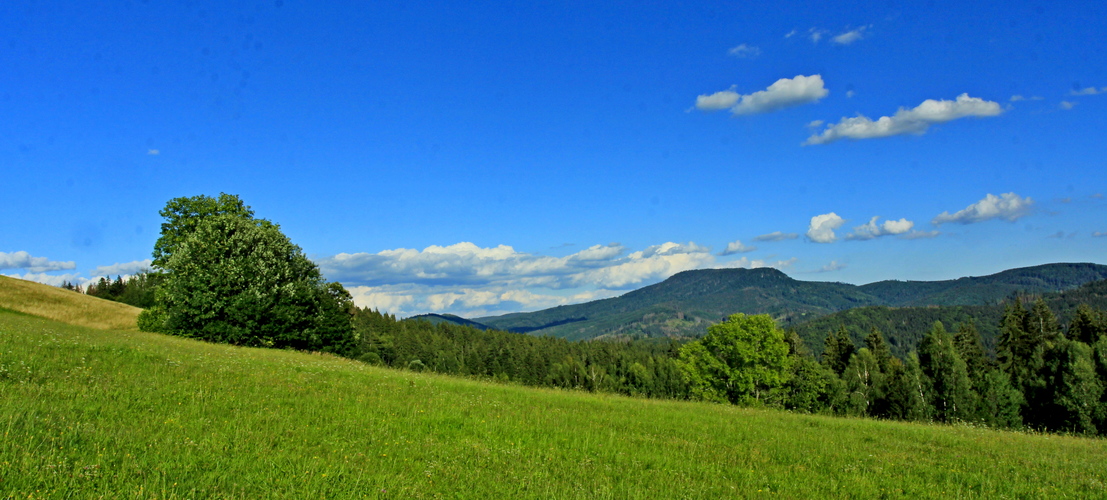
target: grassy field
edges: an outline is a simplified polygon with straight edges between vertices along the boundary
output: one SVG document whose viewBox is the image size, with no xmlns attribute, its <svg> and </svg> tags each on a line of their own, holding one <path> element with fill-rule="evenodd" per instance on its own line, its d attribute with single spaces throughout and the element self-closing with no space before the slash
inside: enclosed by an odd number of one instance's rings
<svg viewBox="0 0 1107 500">
<path fill-rule="evenodd" d="M 0 307 L 67 323 L 101 329 L 111 329 L 132 330 L 137 329 L 136 320 L 141 309 L 128 305 L 96 298 L 60 288 L 8 277 L 0 276 Z"/>
<path fill-rule="evenodd" d="M 1107 442 L 1097 439 L 1001 432 L 972 428 L 833 418 L 687 402 L 661 401 L 528 388 L 377 368 L 351 361 L 316 354 L 231 347 L 133 331 L 97 330 L 0 310 L 0 498 L 590 498 L 879 497 L 1100 498 L 1107 496 Z"/>
</svg>

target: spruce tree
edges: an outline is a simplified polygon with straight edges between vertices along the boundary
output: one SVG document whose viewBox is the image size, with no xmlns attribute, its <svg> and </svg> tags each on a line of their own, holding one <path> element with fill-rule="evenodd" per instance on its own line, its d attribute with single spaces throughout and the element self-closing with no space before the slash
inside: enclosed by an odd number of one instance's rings
<svg viewBox="0 0 1107 500">
<path fill-rule="evenodd" d="M 875 358 L 879 365 L 882 372 L 887 372 L 889 363 L 891 362 L 892 355 L 881 331 L 874 326 L 865 340 L 866 346 Z"/>
<path fill-rule="evenodd" d="M 985 355 L 982 340 L 974 322 L 960 322 L 954 335 L 954 342 L 957 352 L 965 363 L 970 378 L 975 388 L 988 370 L 988 361 Z"/>
<path fill-rule="evenodd" d="M 1039 424 L 1050 430 L 1084 433 L 1096 433 L 1096 421 L 1100 419 L 1102 410 L 1101 401 L 1104 389 L 1096 371 L 1092 356 L 1092 349 L 1082 342 L 1066 340 L 1061 340 L 1051 345 L 1045 355 L 1043 371 L 1044 385 L 1045 389 L 1036 419 Z"/>
<path fill-rule="evenodd" d="M 1095 344 L 1099 339 L 1105 335 L 1105 327 L 1104 320 L 1101 313 L 1093 310 L 1086 304 L 1080 304 L 1069 326 L 1068 333 L 1068 338 L 1082 342 L 1090 346 Z"/>
</svg>

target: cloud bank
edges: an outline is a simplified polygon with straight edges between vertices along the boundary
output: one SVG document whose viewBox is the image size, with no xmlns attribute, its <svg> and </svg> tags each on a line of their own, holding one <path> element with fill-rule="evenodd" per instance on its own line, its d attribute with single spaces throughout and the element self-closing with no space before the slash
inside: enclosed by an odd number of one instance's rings
<svg viewBox="0 0 1107 500">
<path fill-rule="evenodd" d="M 421 250 L 403 248 L 372 253 L 344 253 L 316 260 L 327 279 L 342 282 L 361 306 L 376 308 L 401 315 L 429 312 L 447 312 L 471 317 L 537 309 L 614 296 L 630 289 L 660 281 L 681 271 L 715 267 L 785 267 L 793 261 L 769 262 L 744 258 L 720 263 L 708 248 L 692 243 L 669 242 L 633 251 L 619 244 L 597 245 L 563 257 L 541 256 L 518 251 L 507 245 L 486 248 L 467 242 L 446 246 L 431 246 Z"/>
<path fill-rule="evenodd" d="M 695 107 L 703 111 L 716 111 L 730 108 L 732 115 L 746 115 L 770 112 L 817 101 L 829 94 L 820 75 L 807 76 L 799 75 L 793 78 L 781 78 L 764 90 L 745 95 L 737 93 L 733 88 L 707 95 L 697 96 Z"/>
<path fill-rule="evenodd" d="M 842 139 L 866 139 L 886 137 L 905 134 L 924 134 L 931 125 L 966 117 L 987 117 L 1000 115 L 1003 111 L 999 103 L 972 97 L 965 93 L 952 100 L 935 100 L 929 99 L 912 109 L 901 108 L 892 116 L 883 116 L 875 121 L 862 115 L 850 118 L 842 118 L 838 123 L 829 125 L 823 132 L 812 135 L 802 144 L 807 145 L 827 144 Z"/>
<path fill-rule="evenodd" d="M 1012 192 L 997 196 L 989 193 L 981 200 L 955 213 L 943 212 L 932 220 L 932 224 L 937 225 L 948 223 L 970 224 L 995 219 L 1000 219 L 1013 222 L 1029 214 L 1034 203 L 1032 199 L 1028 197 L 1024 198 Z"/>
<path fill-rule="evenodd" d="M 54 271 L 75 269 L 76 265 L 74 261 L 52 261 L 45 257 L 35 257 L 24 251 L 19 251 L 11 253 L 0 252 L 0 269 L 23 269 L 32 273 L 40 273 Z"/>
</svg>

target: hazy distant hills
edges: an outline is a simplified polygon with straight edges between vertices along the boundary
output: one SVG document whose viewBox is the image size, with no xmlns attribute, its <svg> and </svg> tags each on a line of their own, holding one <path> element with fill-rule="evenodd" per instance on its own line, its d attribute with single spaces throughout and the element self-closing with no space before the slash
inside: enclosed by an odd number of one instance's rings
<svg viewBox="0 0 1107 500">
<path fill-rule="evenodd" d="M 798 281 L 775 269 L 710 269 L 681 272 L 662 282 L 613 298 L 531 312 L 476 318 L 471 321 L 497 329 L 575 339 L 619 336 L 640 337 L 678 337 L 703 335 L 707 326 L 735 313 L 770 314 L 783 326 L 798 326 L 808 321 L 841 311 L 867 306 L 900 307 L 911 306 L 985 306 L 997 304 L 1014 293 L 1040 294 L 1070 290 L 1090 282 L 1107 279 L 1107 265 L 1062 263 L 1015 269 L 987 276 L 941 281 L 884 281 L 861 286 L 839 283 Z"/>
</svg>

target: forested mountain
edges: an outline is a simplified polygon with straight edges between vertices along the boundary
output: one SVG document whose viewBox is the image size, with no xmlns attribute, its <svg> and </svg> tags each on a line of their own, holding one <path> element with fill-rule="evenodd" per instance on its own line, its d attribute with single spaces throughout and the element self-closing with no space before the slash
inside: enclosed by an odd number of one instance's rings
<svg viewBox="0 0 1107 500">
<path fill-rule="evenodd" d="M 487 330 L 491 328 L 486 325 L 470 320 L 451 314 L 440 314 L 431 313 L 413 316 L 405 319 L 411 321 L 426 321 L 435 325 L 442 323 L 472 327 L 481 330 Z"/>
<path fill-rule="evenodd" d="M 961 323 L 973 322 L 981 335 L 986 351 L 994 353 L 1004 309 L 1003 303 L 984 305 L 917 306 L 909 307 L 868 306 L 842 311 L 795 325 L 795 330 L 813 352 L 821 352 L 824 340 L 828 332 L 844 327 L 856 344 L 861 345 L 864 338 L 875 328 L 883 333 L 894 355 L 902 357 L 915 348 L 929 326 L 939 321 L 951 328 Z M 1067 325 L 1072 319 L 1079 304 L 1086 304 L 1097 309 L 1107 309 L 1107 279 L 1092 282 L 1068 291 L 1040 294 L 1062 325 Z"/>
<path fill-rule="evenodd" d="M 811 282 L 796 280 L 775 269 L 707 269 L 679 273 L 662 282 L 613 298 L 531 312 L 479 318 L 473 320 L 496 329 L 575 339 L 606 337 L 697 337 L 706 332 L 706 327 L 734 313 L 769 314 L 784 327 L 798 325 L 829 314 L 854 308 L 870 306 L 892 307 L 953 305 L 968 306 L 994 305 L 1015 293 L 1040 294 L 1069 290 L 1089 282 L 1107 279 L 1107 266 L 1082 263 L 1073 264 L 1061 263 L 1009 270 L 989 276 L 930 282 L 920 281 L 885 281 L 859 286 L 841 283 Z M 973 314 L 973 309 L 964 309 L 962 317 Z M 915 339 L 903 345 L 913 347 Z"/>
</svg>

